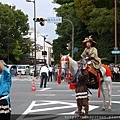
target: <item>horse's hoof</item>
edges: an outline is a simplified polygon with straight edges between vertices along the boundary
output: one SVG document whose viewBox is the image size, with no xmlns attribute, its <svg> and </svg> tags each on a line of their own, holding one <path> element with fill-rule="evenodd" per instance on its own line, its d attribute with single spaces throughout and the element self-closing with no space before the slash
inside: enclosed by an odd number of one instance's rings
<svg viewBox="0 0 120 120">
<path fill-rule="evenodd" d="M 78 110 L 75 110 L 74 114 L 78 114 Z"/>
<path fill-rule="evenodd" d="M 108 107 L 108 110 L 111 111 L 111 107 L 112 106 Z"/>
<path fill-rule="evenodd" d="M 105 111 L 105 108 L 103 106 L 102 111 Z"/>
</svg>

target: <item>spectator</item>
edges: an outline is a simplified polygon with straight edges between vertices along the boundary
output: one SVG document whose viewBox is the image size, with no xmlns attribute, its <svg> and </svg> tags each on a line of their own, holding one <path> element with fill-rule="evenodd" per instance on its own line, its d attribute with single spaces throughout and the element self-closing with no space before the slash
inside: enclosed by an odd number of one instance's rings
<svg viewBox="0 0 120 120">
<path fill-rule="evenodd" d="M 52 77 L 53 67 L 52 69 L 51 64 L 48 69 L 49 69 L 49 74 L 48 83 L 50 79 L 52 83 Z"/>
<path fill-rule="evenodd" d="M 48 76 L 49 72 L 48 74 L 49 71 L 47 65 L 48 64 L 46 64 L 42 66 L 40 70 L 40 77 L 41 81 L 40 86 L 41 89 L 43 85 L 43 80 L 44 82 L 44 88 L 46 88 L 46 87 Z"/>
<path fill-rule="evenodd" d="M 57 79 L 58 69 L 61 67 L 59 65 L 55 65 L 53 69 L 53 76 L 55 81 L 57 81 Z"/>
<path fill-rule="evenodd" d="M 113 69 L 114 74 L 113 72 L 114 77 L 114 81 L 120 81 L 118 80 L 119 76 L 119 68 L 117 64 L 116 64 Z"/>
<path fill-rule="evenodd" d="M 0 120 L 10 120 L 11 112 L 11 108 L 9 95 L 11 86 L 12 81 L 11 83 L 11 76 L 10 72 L 4 65 L 0 59 Z"/>
</svg>

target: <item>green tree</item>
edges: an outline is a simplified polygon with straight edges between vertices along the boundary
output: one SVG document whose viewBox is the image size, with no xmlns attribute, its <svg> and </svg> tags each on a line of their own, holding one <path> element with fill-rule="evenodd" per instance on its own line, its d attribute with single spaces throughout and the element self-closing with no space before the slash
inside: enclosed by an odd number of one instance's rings
<svg viewBox="0 0 120 120">
<path fill-rule="evenodd" d="M 61 5 L 69 3 L 75 1 L 73 0 L 53 0 L 53 2 L 54 2 Z"/>
<path fill-rule="evenodd" d="M 79 49 L 77 53 L 74 53 L 74 58 L 75 60 L 79 60 L 80 59 L 80 55 L 83 49 L 82 43 L 82 39 L 83 40 L 86 35 L 87 37 L 88 31 L 87 29 L 86 31 L 86 25 L 83 23 L 81 21 L 76 14 L 76 12 L 74 2 L 70 2 L 72 3 L 62 5 L 60 8 L 56 9 L 57 13 L 57 16 L 61 16 L 63 19 L 63 22 L 59 24 L 57 24 L 57 28 L 56 33 L 60 36 L 59 38 L 54 40 L 53 43 L 53 50 L 55 62 L 58 62 L 60 59 L 60 53 L 62 54 L 66 54 L 70 53 L 71 56 L 71 50 L 67 50 L 66 47 L 68 40 L 71 41 L 72 41 L 72 27 L 70 23 L 68 21 L 64 20 L 65 19 L 67 19 L 73 22 L 74 26 L 74 44 L 75 42 L 74 47 L 78 47 L 78 49 Z"/>
<path fill-rule="evenodd" d="M 16 46 L 13 50 L 12 52 L 15 57 L 15 59 L 17 62 L 18 63 L 19 62 L 21 57 L 23 54 L 23 53 L 19 44 L 18 39 L 16 42 Z"/>
<path fill-rule="evenodd" d="M 90 36 L 88 35 L 93 35 L 94 40 L 98 43 L 97 48 L 99 53 L 99 57 L 102 58 L 107 58 L 107 63 L 114 62 L 114 55 L 111 54 L 111 52 L 114 48 L 114 0 L 74 0 L 74 3 L 73 1 L 65 0 L 64 2 L 61 0 L 56 0 L 57 3 L 61 5 L 59 8 L 55 9 L 57 13 L 57 16 L 61 16 L 64 19 L 68 19 L 72 21 L 75 27 L 75 37 L 74 35 L 75 43 L 75 47 L 76 47 L 80 48 L 78 52 L 74 54 L 74 59 L 76 60 L 80 59 L 80 55 L 82 52 L 83 51 L 82 40 L 84 40 L 84 38 Z M 56 61 L 59 60 L 58 53 L 62 52 L 66 53 L 70 52 L 63 48 L 63 45 L 66 45 L 67 41 L 67 40 L 71 40 L 71 25 L 65 21 L 63 20 L 64 21 L 60 24 L 57 24 L 57 28 L 56 33 L 61 37 L 53 41 L 53 47 Z M 120 0 L 117 0 L 117 32 L 120 28 Z M 118 32 L 117 33 L 117 40 L 118 50 L 120 46 L 120 33 Z M 120 58 L 118 56 L 118 62 L 120 62 Z M 56 46 L 60 46 L 60 50 L 56 49 L 59 48 Z M 55 54 L 56 50 L 58 54 L 57 54 Z"/>
<path fill-rule="evenodd" d="M 4 60 L 7 61 L 7 58 L 8 54 L 7 56 L 8 44 L 9 46 L 10 61 L 14 62 L 14 63 L 16 62 L 15 57 L 12 52 L 13 48 L 14 49 L 16 45 L 16 40 L 18 40 L 21 47 L 22 46 L 26 47 L 27 46 L 23 45 L 24 40 L 22 36 L 27 34 L 29 28 L 28 19 L 28 15 L 26 15 L 20 10 L 16 9 L 16 7 L 14 6 L 8 6 L 10 5 L 0 3 L 0 15 L 1 31 L 2 31 L 0 37 L 0 43 L 2 44 L 1 49 L 3 51 L 5 51 L 1 53 L 0 57 L 3 57 Z M 24 54 L 25 53 L 24 55 L 27 54 L 23 49 Z M 4 54 L 4 58 L 3 56 Z"/>
<path fill-rule="evenodd" d="M 114 0 L 81 0 L 83 1 L 77 0 L 73 0 L 75 1 L 76 11 L 76 12 L 78 16 L 81 20 L 81 21 L 87 25 L 87 29 L 91 35 L 95 34 L 95 37 L 97 41 L 99 44 L 98 51 L 103 51 L 104 49 L 104 53 L 106 53 L 107 54 L 102 54 L 102 52 L 99 53 L 100 57 L 104 57 L 107 56 L 108 60 L 111 62 L 115 61 L 114 60 L 114 55 L 111 54 L 111 50 L 115 49 L 114 48 Z M 119 31 L 120 18 L 120 0 L 117 0 L 117 31 Z M 120 33 L 118 32 L 117 34 L 118 48 L 120 47 L 120 39 L 119 35 Z M 110 47 L 105 47 L 108 46 Z M 118 62 L 120 62 L 119 60 Z"/>
</svg>

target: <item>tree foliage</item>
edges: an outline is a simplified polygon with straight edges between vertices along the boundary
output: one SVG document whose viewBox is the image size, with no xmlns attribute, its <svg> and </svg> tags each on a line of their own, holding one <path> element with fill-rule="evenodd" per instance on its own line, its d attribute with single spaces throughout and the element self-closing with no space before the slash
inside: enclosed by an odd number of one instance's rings
<svg viewBox="0 0 120 120">
<path fill-rule="evenodd" d="M 114 55 L 111 54 L 111 52 L 114 48 L 114 41 L 115 43 L 114 36 L 115 36 L 114 33 L 115 32 L 114 25 L 114 9 L 115 11 L 114 4 L 114 0 L 74 0 L 74 2 L 72 1 L 66 4 L 59 0 L 60 7 L 56 9 L 57 13 L 57 16 L 60 16 L 64 18 L 62 19 L 69 19 L 73 22 L 75 29 L 75 34 L 74 38 L 75 42 L 75 47 L 79 47 L 79 51 L 73 55 L 75 56 L 74 59 L 76 60 L 80 59 L 80 55 L 83 49 L 82 42 L 83 39 L 84 41 L 84 38 L 90 36 L 88 35 L 93 35 L 94 40 L 98 43 L 97 48 L 99 53 L 99 57 L 102 58 L 107 58 L 107 63 L 114 62 Z M 63 37 L 67 39 L 67 40 L 64 41 L 64 44 L 66 44 L 66 41 L 71 38 L 71 28 L 70 24 L 69 24 L 63 20 L 63 23 L 57 25 L 57 28 L 56 33 L 61 36 L 61 40 Z M 120 22 L 120 0 L 117 0 L 117 32 L 120 28 L 119 26 Z M 120 46 L 120 34 L 118 31 L 117 33 L 117 40 L 118 50 Z M 54 42 L 56 46 L 52 46 L 57 48 L 57 43 L 59 38 L 55 40 L 54 41 Z M 120 62 L 120 60 L 118 57 L 118 62 Z M 63 44 L 61 43 L 60 43 L 61 45 Z M 56 49 L 53 50 L 56 51 Z M 55 58 L 58 59 L 60 58 Z"/>
<path fill-rule="evenodd" d="M 16 42 L 16 46 L 13 50 L 13 52 L 12 52 L 15 57 L 15 59 L 18 63 L 20 60 L 20 58 L 23 54 L 22 50 L 19 44 L 18 39 Z"/>
<path fill-rule="evenodd" d="M 54 0 L 54 2 L 60 4 L 61 5 L 69 3 L 75 1 L 73 0 Z"/>
<path fill-rule="evenodd" d="M 0 57 L 6 61 L 7 59 L 8 53 L 7 55 L 8 45 L 9 47 L 10 61 L 15 63 L 16 61 L 14 53 L 13 55 L 13 50 L 15 47 L 17 43 L 16 41 L 18 40 L 19 43 L 22 48 L 26 47 L 26 45 L 23 45 L 24 40 L 22 36 L 27 34 L 29 28 L 28 19 L 28 15 L 26 15 L 20 10 L 15 8 L 17 7 L 13 6 L 8 6 L 10 5 L 0 3 L 0 18 L 1 28 L 0 43 L 3 45 L 0 47 L 1 51 L 3 51 L 0 55 Z M 24 54 L 27 54 L 23 51 L 25 50 L 22 50 Z M 4 58 L 3 56 L 2 54 L 4 54 Z"/>
<path fill-rule="evenodd" d="M 75 60 L 79 60 L 80 59 L 80 55 L 83 49 L 82 45 L 82 41 L 84 38 L 88 33 L 89 32 L 85 29 L 83 28 L 86 28 L 86 24 L 85 26 L 79 19 L 76 14 L 74 2 L 70 2 L 72 3 L 62 5 L 61 7 L 56 10 L 57 12 L 57 16 L 61 16 L 63 18 L 63 22 L 59 24 L 57 24 L 57 28 L 56 32 L 60 37 L 57 39 L 53 41 L 53 49 L 55 62 L 59 62 L 60 58 L 60 53 L 63 54 L 69 54 L 69 52 L 71 56 L 71 50 L 68 50 L 66 49 L 68 41 L 71 42 L 72 40 L 72 26 L 70 22 L 67 20 L 70 20 L 74 25 L 74 35 L 75 33 L 74 38 L 74 47 L 78 47 L 79 50 L 78 51 L 80 52 L 74 53 L 74 58 Z M 61 49 L 58 49 L 59 48 Z"/>
</svg>

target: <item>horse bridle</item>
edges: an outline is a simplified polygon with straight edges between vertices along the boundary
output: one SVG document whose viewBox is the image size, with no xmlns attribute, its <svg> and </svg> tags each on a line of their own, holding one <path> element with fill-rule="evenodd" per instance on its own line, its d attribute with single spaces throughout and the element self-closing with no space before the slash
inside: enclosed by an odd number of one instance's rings
<svg viewBox="0 0 120 120">
<path fill-rule="evenodd" d="M 68 57 L 64 58 L 63 56 L 60 61 L 60 65 L 61 69 L 65 69 L 66 70 L 70 68 L 69 59 Z M 67 68 L 63 68 L 61 67 L 61 63 L 62 61 L 66 61 L 68 64 Z"/>
</svg>

